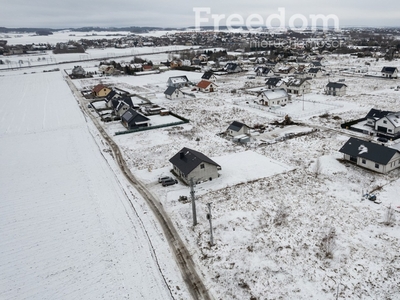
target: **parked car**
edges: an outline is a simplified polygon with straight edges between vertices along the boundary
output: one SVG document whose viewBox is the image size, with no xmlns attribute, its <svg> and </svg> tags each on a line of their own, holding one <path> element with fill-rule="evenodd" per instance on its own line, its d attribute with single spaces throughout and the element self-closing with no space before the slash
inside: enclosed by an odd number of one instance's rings
<svg viewBox="0 0 400 300">
<path fill-rule="evenodd" d="M 161 183 L 166 180 L 173 179 L 169 176 L 162 176 L 164 177 L 159 177 L 158 180 L 159 183 Z"/>
<path fill-rule="evenodd" d="M 377 140 L 378 141 L 385 143 L 388 142 L 388 139 L 383 137 L 378 137 Z"/>
<path fill-rule="evenodd" d="M 179 182 L 175 179 L 171 178 L 171 179 L 166 180 L 162 182 L 162 186 L 165 186 L 163 187 L 173 185 L 178 183 Z"/>
</svg>

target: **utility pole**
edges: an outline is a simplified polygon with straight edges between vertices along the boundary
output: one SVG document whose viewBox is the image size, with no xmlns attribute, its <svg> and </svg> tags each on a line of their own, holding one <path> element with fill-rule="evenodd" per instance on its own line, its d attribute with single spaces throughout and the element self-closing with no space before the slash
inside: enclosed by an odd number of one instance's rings
<svg viewBox="0 0 400 300">
<path fill-rule="evenodd" d="M 192 208 L 193 222 L 193 226 L 196 226 L 197 224 L 196 206 L 195 203 L 195 195 L 193 179 L 192 177 L 190 180 L 190 186 L 191 192 L 190 190 L 192 204 Z"/>
<path fill-rule="evenodd" d="M 211 203 L 207 203 L 207 205 L 209 209 L 209 213 L 207 215 L 207 219 L 209 220 L 210 228 L 210 245 L 213 246 L 214 244 L 213 235 L 212 220 L 211 207 Z"/>
</svg>

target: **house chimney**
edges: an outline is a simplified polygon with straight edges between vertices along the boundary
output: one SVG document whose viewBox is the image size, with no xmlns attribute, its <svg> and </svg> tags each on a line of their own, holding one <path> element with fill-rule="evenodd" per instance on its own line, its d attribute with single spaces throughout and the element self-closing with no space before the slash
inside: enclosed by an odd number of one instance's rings
<svg viewBox="0 0 400 300">
<path fill-rule="evenodd" d="M 183 159 L 184 157 L 184 152 L 182 151 L 180 151 L 179 155 L 180 159 Z"/>
</svg>

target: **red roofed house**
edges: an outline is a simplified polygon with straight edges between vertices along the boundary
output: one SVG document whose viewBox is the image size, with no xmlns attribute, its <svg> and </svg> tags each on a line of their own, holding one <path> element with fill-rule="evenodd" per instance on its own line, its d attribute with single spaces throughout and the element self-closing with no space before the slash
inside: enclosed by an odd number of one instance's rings
<svg viewBox="0 0 400 300">
<path fill-rule="evenodd" d="M 111 88 L 109 88 L 101 84 L 97 84 L 92 90 L 93 95 L 96 97 L 105 97 L 111 92 Z"/>
<path fill-rule="evenodd" d="M 214 83 L 206 80 L 202 80 L 195 86 L 197 87 L 199 91 L 204 92 L 212 92 L 216 91 L 217 85 Z"/>
</svg>

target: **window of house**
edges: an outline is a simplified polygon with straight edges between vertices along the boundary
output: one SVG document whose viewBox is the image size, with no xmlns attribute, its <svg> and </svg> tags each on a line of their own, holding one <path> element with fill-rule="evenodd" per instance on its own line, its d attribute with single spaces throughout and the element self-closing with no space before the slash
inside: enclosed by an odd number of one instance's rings
<svg viewBox="0 0 400 300">
<path fill-rule="evenodd" d="M 364 159 L 362 159 L 362 163 L 365 164 L 366 164 L 366 160 Z"/>
<path fill-rule="evenodd" d="M 375 166 L 375 168 L 379 169 L 379 164 L 376 163 Z"/>
<path fill-rule="evenodd" d="M 387 121 L 385 120 L 382 121 L 384 122 L 382 123 L 387 124 Z"/>
<path fill-rule="evenodd" d="M 392 132 L 392 129 L 388 129 L 388 132 Z"/>
<path fill-rule="evenodd" d="M 200 166 L 201 169 L 204 169 L 205 167 L 204 163 L 203 165 L 202 163 Z"/>
</svg>

